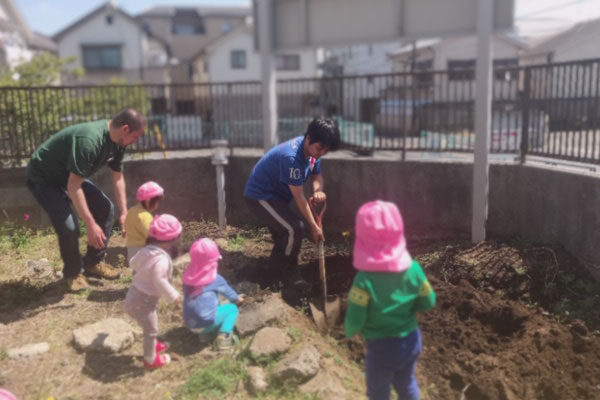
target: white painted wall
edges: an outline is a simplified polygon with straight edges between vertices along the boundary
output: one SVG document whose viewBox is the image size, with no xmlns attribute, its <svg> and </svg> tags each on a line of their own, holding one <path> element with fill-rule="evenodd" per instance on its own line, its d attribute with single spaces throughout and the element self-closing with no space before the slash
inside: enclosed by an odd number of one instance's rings
<svg viewBox="0 0 600 400">
<path fill-rule="evenodd" d="M 208 59 L 208 74 L 210 82 L 256 81 L 260 79 L 261 62 L 259 53 L 254 50 L 253 36 L 250 30 L 244 30 L 240 29 L 231 33 L 229 36 L 223 39 L 209 52 Z M 320 76 L 320 71 L 317 67 L 322 60 L 322 51 L 311 49 L 306 50 L 290 51 L 284 54 L 300 54 L 300 70 L 296 71 L 277 71 L 277 79 L 283 79 L 308 78 L 315 78 Z M 246 50 L 246 69 L 231 69 L 231 50 Z"/>
<path fill-rule="evenodd" d="M 58 41 L 58 53 L 59 57 L 64 57 L 77 56 L 78 58 L 74 65 L 82 66 L 82 45 L 121 44 L 121 57 L 123 69 L 132 69 L 139 68 L 142 60 L 143 42 L 143 33 L 137 24 L 118 13 L 105 10 L 84 24 L 77 27 L 69 32 Z M 106 24 L 106 15 L 113 15 L 113 24 Z"/>
<path fill-rule="evenodd" d="M 451 38 L 439 42 L 433 45 L 433 70 L 447 70 L 449 60 L 463 60 L 476 59 L 477 40 L 474 35 L 469 37 Z M 519 58 L 519 50 L 517 46 L 502 39 L 495 37 L 493 41 L 493 59 Z M 408 71 L 403 67 L 410 66 L 411 51 L 410 51 L 394 57 L 395 67 L 394 71 Z M 425 58 L 419 57 L 419 61 Z"/>
<path fill-rule="evenodd" d="M 387 54 L 400 46 L 399 41 L 391 43 L 376 43 L 368 45 L 356 45 L 337 48 L 333 48 L 326 50 L 327 57 L 336 57 L 339 64 L 343 66 L 344 75 L 357 75 L 372 74 L 391 73 L 393 64 Z"/>
<path fill-rule="evenodd" d="M 13 68 L 24 62 L 30 61 L 34 55 L 33 51 L 29 50 L 23 37 L 17 32 L 0 32 L 0 46 L 2 46 L 4 61 L 9 68 Z"/>
<path fill-rule="evenodd" d="M 586 59 L 600 58 L 600 45 L 599 41 L 600 35 L 600 23 L 599 27 L 593 35 L 579 35 L 575 34 L 566 38 L 566 40 L 557 47 L 553 55 L 553 62 L 572 61 Z"/>
</svg>

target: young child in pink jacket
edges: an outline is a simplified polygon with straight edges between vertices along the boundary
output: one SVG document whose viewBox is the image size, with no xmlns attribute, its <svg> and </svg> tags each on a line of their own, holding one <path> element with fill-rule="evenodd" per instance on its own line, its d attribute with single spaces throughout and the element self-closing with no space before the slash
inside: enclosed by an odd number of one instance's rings
<svg viewBox="0 0 600 400">
<path fill-rule="evenodd" d="M 172 301 L 180 303 L 182 298 L 179 293 L 170 283 L 172 276 L 172 255 L 176 254 L 178 240 L 182 231 L 181 223 L 173 216 L 166 213 L 155 217 L 151 222 L 145 247 L 138 251 L 129 263 L 135 272 L 132 282 L 125 299 L 125 311 L 139 323 L 143 330 L 144 366 L 148 369 L 157 368 L 170 363 L 170 355 L 161 353 L 167 350 L 167 345 L 157 340 L 158 330 L 158 319 L 156 307 L 160 297 L 164 296 Z"/>
</svg>

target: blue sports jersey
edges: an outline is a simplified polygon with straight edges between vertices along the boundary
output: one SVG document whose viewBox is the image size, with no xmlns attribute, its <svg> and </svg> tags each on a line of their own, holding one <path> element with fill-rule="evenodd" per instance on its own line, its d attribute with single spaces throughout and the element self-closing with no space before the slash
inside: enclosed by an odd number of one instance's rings
<svg viewBox="0 0 600 400">
<path fill-rule="evenodd" d="M 256 200 L 269 200 L 275 198 L 279 198 L 289 202 L 293 197 L 288 185 L 301 186 L 305 183 L 310 175 L 320 174 L 320 160 L 316 160 L 312 157 L 305 158 L 303 150 L 303 142 L 304 136 L 299 136 L 281 144 L 268 151 L 258 162 L 253 169 L 244 191 L 244 196 Z"/>
</svg>

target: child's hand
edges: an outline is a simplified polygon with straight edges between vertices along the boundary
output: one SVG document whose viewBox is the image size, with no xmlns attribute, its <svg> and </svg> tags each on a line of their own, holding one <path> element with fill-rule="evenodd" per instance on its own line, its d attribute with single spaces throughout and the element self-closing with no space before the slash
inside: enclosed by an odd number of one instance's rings
<svg viewBox="0 0 600 400">
<path fill-rule="evenodd" d="M 238 295 L 237 304 L 239 304 L 243 303 L 246 297 L 244 294 L 240 294 Z"/>
</svg>

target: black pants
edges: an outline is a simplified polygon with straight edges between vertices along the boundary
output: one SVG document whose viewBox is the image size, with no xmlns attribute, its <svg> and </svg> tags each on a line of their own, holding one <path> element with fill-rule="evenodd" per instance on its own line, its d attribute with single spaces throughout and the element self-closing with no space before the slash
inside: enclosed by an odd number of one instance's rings
<svg viewBox="0 0 600 400">
<path fill-rule="evenodd" d="M 290 203 L 280 199 L 262 200 L 256 200 L 245 198 L 247 204 L 252 213 L 267 225 L 271 233 L 274 244 L 269 263 L 271 268 L 282 273 L 288 268 L 292 268 L 297 266 L 301 243 L 305 231 L 303 219 L 290 208 Z"/>
<path fill-rule="evenodd" d="M 87 267 L 95 265 L 103 259 L 106 253 L 106 249 L 114 221 L 114 205 L 102 191 L 89 180 L 84 180 L 81 186 L 85 196 L 88 207 L 95 221 L 103 230 L 106 236 L 105 247 L 99 250 L 88 245 L 86 254 L 82 259 L 79 249 L 79 240 L 80 232 L 78 219 L 67 192 L 59 186 L 45 183 L 37 183 L 27 180 L 26 184 L 38 202 L 47 213 L 57 234 L 58 238 L 61 257 L 64 263 L 63 277 L 68 278 L 74 277 L 82 272 L 82 267 Z"/>
</svg>

